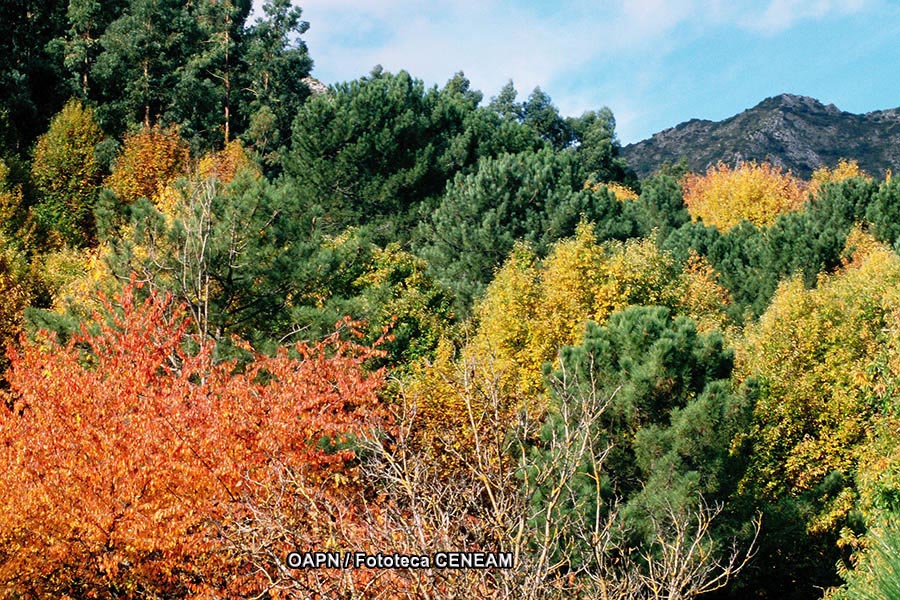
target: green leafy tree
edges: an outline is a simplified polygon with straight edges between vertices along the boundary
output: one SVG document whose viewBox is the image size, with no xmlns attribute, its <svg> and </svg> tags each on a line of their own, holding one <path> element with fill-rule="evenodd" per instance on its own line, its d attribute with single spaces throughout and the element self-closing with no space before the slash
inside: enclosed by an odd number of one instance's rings
<svg viewBox="0 0 900 600">
<path fill-rule="evenodd" d="M 376 69 L 372 74 L 359 80 L 334 86 L 330 94 L 312 97 L 298 113 L 294 126 L 291 160 L 286 165 L 288 173 L 306 195 L 322 203 L 337 224 L 359 224 L 387 216 L 411 219 L 410 209 L 425 199 L 437 196 L 443 191 L 447 177 L 469 158 L 469 152 L 454 145 L 454 138 L 464 132 L 464 116 L 476 108 L 480 95 L 469 92 L 466 85 L 454 79 L 440 92 L 436 87 L 426 91 L 423 83 L 404 72 L 393 75 Z M 399 236 L 405 227 L 397 226 L 395 234 Z"/>
<path fill-rule="evenodd" d="M 188 304 L 197 334 L 223 340 L 233 333 L 245 334 L 254 341 L 280 338 L 290 332 L 289 305 L 307 302 L 313 304 L 319 287 L 330 278 L 339 280 L 333 253 L 317 253 L 320 243 L 314 224 L 317 215 L 300 209 L 290 188 L 277 187 L 250 172 L 245 172 L 227 187 L 214 177 L 186 180 L 173 191 L 175 198 L 168 217 L 147 200 L 138 201 L 129 209 L 131 222 L 130 233 L 116 243 L 113 260 L 119 274 L 134 270 L 160 288 L 171 291 Z"/>
<path fill-rule="evenodd" d="M 69 76 L 69 82 L 72 93 L 83 101 L 87 101 L 95 91 L 93 72 L 96 61 L 102 50 L 100 39 L 109 24 L 121 16 L 123 10 L 127 5 L 127 0 L 118 0 L 101 2 L 97 0 L 69 0 L 66 14 L 69 27 L 63 35 L 53 40 L 49 46 L 50 52 L 62 58 L 62 63 Z"/>
<path fill-rule="evenodd" d="M 104 135 L 95 120 L 93 110 L 86 108 L 78 101 L 69 102 L 53 120 L 48 131 L 37 140 L 32 167 L 32 177 L 37 190 L 38 203 L 34 210 L 41 225 L 58 237 L 60 242 L 75 246 L 91 245 L 95 238 L 93 209 L 96 204 L 103 175 L 95 155 L 98 144 L 103 141 Z"/>
<path fill-rule="evenodd" d="M 65 28 L 66 2 L 62 0 L 18 0 L 0 4 L 0 21 L 3 25 L 4 34 L 0 38 L 0 139 L 5 147 L 22 156 L 27 153 L 36 137 L 44 131 L 51 117 L 58 112 L 68 95 L 57 63 L 46 47 L 49 42 L 60 35 Z"/>
<path fill-rule="evenodd" d="M 186 139 L 193 140 L 195 147 L 218 147 L 234 138 L 234 132 L 243 129 L 242 116 L 238 110 L 241 85 L 241 55 L 244 24 L 252 6 L 249 0 L 230 0 L 218 1 L 204 0 L 196 4 L 192 12 L 196 26 L 194 47 L 187 50 L 183 64 L 177 67 L 177 86 L 172 90 L 169 109 L 165 112 L 167 120 L 180 125 L 182 134 Z"/>
<path fill-rule="evenodd" d="M 170 106 L 172 91 L 178 89 L 180 82 L 179 68 L 187 62 L 187 58 L 195 49 L 198 36 L 197 24 L 185 3 L 172 0 L 131 0 L 124 13 L 107 27 L 99 41 L 103 49 L 97 59 L 94 70 L 99 89 L 101 123 L 111 131 L 123 131 L 129 124 L 141 123 L 147 127 L 154 125 Z"/>
<path fill-rule="evenodd" d="M 522 122 L 537 132 L 540 137 L 548 142 L 553 148 L 560 150 L 569 147 L 573 142 L 575 138 L 574 132 L 570 124 L 561 115 L 549 96 L 537 86 L 522 107 Z"/>
<path fill-rule="evenodd" d="M 620 146 L 615 134 L 615 119 L 610 109 L 605 107 L 597 111 L 588 111 L 579 117 L 566 119 L 572 134 L 572 141 L 576 146 L 576 152 L 584 170 L 594 182 L 624 182 L 636 188 L 637 180 L 635 176 L 628 168 L 624 160 L 619 156 Z"/>
<path fill-rule="evenodd" d="M 895 246 L 900 238 L 900 178 L 891 178 L 880 185 L 866 212 L 867 219 L 872 223 L 873 233 L 880 240 Z"/>
<path fill-rule="evenodd" d="M 497 96 L 492 98 L 488 106 L 489 110 L 497 115 L 504 121 L 522 122 L 524 119 L 524 112 L 522 104 L 516 101 L 518 94 L 511 79 L 509 80 L 500 91 Z"/>
<path fill-rule="evenodd" d="M 690 216 L 684 204 L 680 186 L 675 178 L 664 175 L 656 175 L 641 183 L 641 196 L 631 209 L 636 213 L 635 217 L 640 225 L 642 234 L 649 235 L 655 231 L 659 242 L 664 243 L 672 232 L 690 221 Z"/>
</svg>

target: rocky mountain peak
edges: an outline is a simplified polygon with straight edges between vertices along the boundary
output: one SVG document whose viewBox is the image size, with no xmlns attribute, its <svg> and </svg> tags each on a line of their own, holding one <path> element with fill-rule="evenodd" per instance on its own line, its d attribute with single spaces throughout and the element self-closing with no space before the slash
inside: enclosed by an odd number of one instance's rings
<svg viewBox="0 0 900 600">
<path fill-rule="evenodd" d="M 806 178 L 817 168 L 834 165 L 842 158 L 857 160 L 863 169 L 878 177 L 888 168 L 896 170 L 900 167 L 900 108 L 858 115 L 844 112 L 832 104 L 825 104 L 812 97 L 785 93 L 765 99 L 754 107 L 730 118 L 717 122 L 694 119 L 658 133 L 647 140 L 626 146 L 621 153 L 640 176 L 647 176 L 667 162 L 677 162 L 684 156 L 692 170 L 702 172 L 719 161 L 732 163 L 744 160 L 769 161 Z"/>
</svg>

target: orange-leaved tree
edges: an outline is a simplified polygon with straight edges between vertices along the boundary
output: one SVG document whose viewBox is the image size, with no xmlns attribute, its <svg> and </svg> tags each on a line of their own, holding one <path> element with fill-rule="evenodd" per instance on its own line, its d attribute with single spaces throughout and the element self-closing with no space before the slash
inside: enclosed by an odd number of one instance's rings
<svg viewBox="0 0 900 600">
<path fill-rule="evenodd" d="M 214 362 L 212 347 L 188 336 L 185 317 L 167 298 L 152 294 L 143 302 L 135 300 L 135 285 L 131 285 L 76 338 L 64 346 L 49 336 L 11 352 L 10 404 L 0 407 L 0 487 L 5 495 L 0 507 L 0 589 L 16 597 L 208 597 L 239 588 L 241 594 L 258 594 L 265 584 L 254 579 L 258 571 L 225 537 L 237 524 L 248 522 L 248 512 L 282 490 L 284 471 L 318 496 L 349 497 L 356 477 L 347 441 L 380 418 L 378 391 L 384 383 L 383 371 L 367 372 L 363 363 L 379 351 L 332 337 L 315 344 L 300 344 L 271 356 L 256 355 L 247 347 L 248 363 Z M 271 546 L 273 556 L 293 549 Z M 315 535 L 329 535 L 321 523 Z"/>
<path fill-rule="evenodd" d="M 190 158 L 188 146 L 179 135 L 177 130 L 172 128 L 164 129 L 158 126 L 144 127 L 140 131 L 126 135 L 122 152 L 113 164 L 113 173 L 105 180 L 105 185 L 114 191 L 123 202 L 131 203 L 141 198 L 146 198 L 155 201 L 167 184 L 185 175 Z"/>
</svg>

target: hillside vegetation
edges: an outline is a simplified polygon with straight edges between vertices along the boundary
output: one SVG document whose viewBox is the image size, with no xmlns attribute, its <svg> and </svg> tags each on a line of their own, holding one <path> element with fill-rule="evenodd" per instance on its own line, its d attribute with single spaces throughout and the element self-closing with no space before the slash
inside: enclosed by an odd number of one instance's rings
<svg viewBox="0 0 900 600">
<path fill-rule="evenodd" d="M 460 73 L 440 87 L 378 68 L 358 79 L 325 87 L 309 77 L 313 63 L 301 39 L 307 27 L 288 0 L 266 0 L 262 19 L 248 24 L 249 2 L 126 0 L 103 3 L 73 0 L 67 4 L 23 2 L 1 8 L 10 36 L 0 43 L 0 338 L 7 350 L 0 364 L 0 588 L 7 598 L 699 598 L 845 599 L 894 598 L 900 563 L 900 410 L 900 181 L 851 160 L 835 160 L 803 177 L 768 162 L 718 162 L 694 171 L 669 168 L 638 178 L 625 161 L 608 108 L 565 118 L 539 87 L 522 99 L 511 83 L 487 99 Z M 443 552 L 510 552 L 511 568 L 298 568 L 290 552 L 436 557 Z"/>
</svg>

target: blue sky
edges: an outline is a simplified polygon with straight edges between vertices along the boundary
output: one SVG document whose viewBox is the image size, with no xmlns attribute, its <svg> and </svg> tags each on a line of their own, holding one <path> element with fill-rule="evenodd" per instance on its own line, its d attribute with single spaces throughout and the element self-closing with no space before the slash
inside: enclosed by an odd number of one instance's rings
<svg viewBox="0 0 900 600">
<path fill-rule="evenodd" d="M 608 105 L 616 115 L 619 140 L 627 144 L 691 118 L 721 120 L 781 92 L 809 95 L 855 113 L 900 106 L 900 2 L 893 0 L 555 0 L 296 0 L 311 28 L 304 36 L 315 64 L 313 75 L 327 84 L 364 76 L 378 63 L 391 72 L 404 69 L 429 84 L 442 85 L 460 69 L 488 100 L 511 78 L 523 100 L 536 85 L 549 94 L 565 116 Z"/>
</svg>

